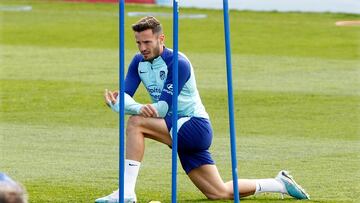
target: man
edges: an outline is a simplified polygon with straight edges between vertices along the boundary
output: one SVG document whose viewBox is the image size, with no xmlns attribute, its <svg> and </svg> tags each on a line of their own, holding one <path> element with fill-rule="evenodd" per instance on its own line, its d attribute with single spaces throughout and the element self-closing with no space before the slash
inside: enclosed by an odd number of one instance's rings
<svg viewBox="0 0 360 203">
<path fill-rule="evenodd" d="M 165 144 L 171 147 L 172 143 L 171 132 L 172 124 L 171 119 L 172 95 L 174 91 L 172 87 L 172 64 L 173 52 L 164 45 L 165 37 L 160 23 L 155 17 L 144 17 L 132 26 L 135 35 L 135 39 L 140 53 L 136 54 L 129 67 L 125 82 L 125 113 L 132 115 L 127 122 L 126 135 L 125 185 L 125 203 L 136 203 L 135 185 L 144 152 L 144 139 L 149 138 Z M 186 56 L 180 53 L 178 69 L 179 69 L 178 90 L 174 93 L 178 94 L 178 155 L 183 168 L 196 187 L 209 199 L 233 199 L 232 181 L 224 183 L 220 176 L 209 151 L 212 139 L 212 130 L 209 117 L 201 101 L 197 88 L 193 68 Z M 239 195 L 243 197 L 264 192 L 276 192 L 290 195 L 298 199 L 309 199 L 308 194 L 298 185 L 286 171 L 280 171 L 276 178 L 251 180 L 247 179 L 238 179 Z M 139 104 L 132 98 L 141 81 L 144 85 L 152 99 L 152 104 Z M 119 93 L 105 90 L 105 101 L 114 111 L 119 112 Z M 118 190 L 109 195 L 98 199 L 96 203 L 111 202 L 118 202 Z"/>
<path fill-rule="evenodd" d="M 27 196 L 25 191 L 21 185 L 20 187 L 20 185 L 5 174 L 4 173 L 0 173 L 0 203 L 27 203 Z"/>
</svg>

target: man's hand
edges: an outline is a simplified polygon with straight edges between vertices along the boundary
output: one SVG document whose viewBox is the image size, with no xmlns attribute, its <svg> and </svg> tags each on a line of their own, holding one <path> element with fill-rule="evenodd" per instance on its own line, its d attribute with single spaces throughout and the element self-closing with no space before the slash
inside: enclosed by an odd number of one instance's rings
<svg viewBox="0 0 360 203">
<path fill-rule="evenodd" d="M 150 104 L 146 104 L 141 107 L 139 114 L 140 115 L 144 117 L 159 117 L 159 115 L 157 109 L 155 108 Z M 113 91 L 115 92 L 110 91 L 107 89 L 105 89 L 104 96 L 105 101 L 107 105 L 111 108 L 116 104 L 117 100 L 116 100 L 119 93 L 117 92 L 119 91 Z"/>
<path fill-rule="evenodd" d="M 116 103 L 116 99 L 118 95 L 118 91 L 116 91 L 112 92 L 106 89 L 105 88 L 104 97 L 105 101 L 108 106 L 110 106 L 110 104 L 114 105 Z"/>
<path fill-rule="evenodd" d="M 143 104 L 143 108 L 142 106 L 140 110 L 140 115 L 142 115 L 144 117 L 159 117 L 158 111 L 150 104 L 145 104 L 144 106 Z"/>
</svg>

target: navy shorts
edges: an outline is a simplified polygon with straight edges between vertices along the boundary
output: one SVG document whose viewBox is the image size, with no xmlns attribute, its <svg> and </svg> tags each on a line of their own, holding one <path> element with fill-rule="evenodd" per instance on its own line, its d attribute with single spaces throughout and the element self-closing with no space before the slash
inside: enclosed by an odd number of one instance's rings
<svg viewBox="0 0 360 203">
<path fill-rule="evenodd" d="M 211 144 L 212 140 L 212 129 L 211 124 L 209 120 L 205 118 L 193 117 L 183 117 L 178 119 L 178 155 L 183 168 L 187 174 L 193 169 L 197 168 L 203 165 L 210 164 L 214 164 L 214 162 L 209 151 L 208 150 Z M 171 116 L 164 119 L 171 134 L 172 123 Z"/>
</svg>

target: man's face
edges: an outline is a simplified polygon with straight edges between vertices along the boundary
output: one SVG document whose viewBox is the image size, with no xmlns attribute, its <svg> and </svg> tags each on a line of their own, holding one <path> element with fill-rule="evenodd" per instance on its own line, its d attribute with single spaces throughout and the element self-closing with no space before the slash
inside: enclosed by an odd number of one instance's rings
<svg viewBox="0 0 360 203">
<path fill-rule="evenodd" d="M 138 48 L 145 60 L 150 60 L 158 56 L 162 53 L 163 49 L 164 41 L 164 35 L 162 34 L 154 34 L 151 29 L 150 29 L 140 32 L 135 32 L 135 37 Z"/>
</svg>

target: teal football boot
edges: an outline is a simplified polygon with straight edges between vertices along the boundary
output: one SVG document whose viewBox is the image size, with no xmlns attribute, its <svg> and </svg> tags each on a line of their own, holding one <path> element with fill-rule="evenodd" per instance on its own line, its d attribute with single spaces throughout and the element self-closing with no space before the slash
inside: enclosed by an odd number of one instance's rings
<svg viewBox="0 0 360 203">
<path fill-rule="evenodd" d="M 279 181 L 284 184 L 285 189 L 286 187 L 287 194 L 297 199 L 310 199 L 310 197 L 302 187 L 296 183 L 292 176 L 291 175 L 290 176 L 288 171 L 283 170 L 279 172 L 275 179 Z"/>
<path fill-rule="evenodd" d="M 119 198 L 119 190 L 114 191 L 112 194 L 111 194 L 107 196 L 99 198 L 95 200 L 95 203 L 120 203 Z M 124 199 L 124 203 L 136 203 L 137 199 L 136 200 L 136 196 L 134 197 L 125 197 Z"/>
</svg>

